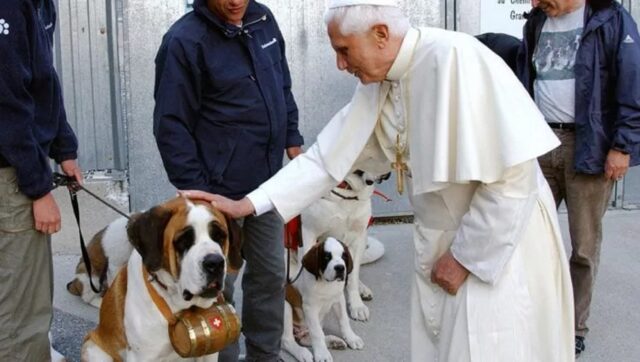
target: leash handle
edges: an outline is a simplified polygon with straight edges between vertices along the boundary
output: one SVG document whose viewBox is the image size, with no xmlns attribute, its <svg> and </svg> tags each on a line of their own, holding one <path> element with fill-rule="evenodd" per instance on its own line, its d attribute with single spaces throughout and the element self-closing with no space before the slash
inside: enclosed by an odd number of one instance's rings
<svg viewBox="0 0 640 362">
<path fill-rule="evenodd" d="M 76 192 L 70 189 L 69 192 L 72 206 L 75 217 L 77 222 L 81 249 L 83 261 L 87 270 L 89 277 L 90 285 L 92 290 L 97 294 L 101 294 L 101 288 L 96 287 L 93 282 L 92 268 L 88 253 L 83 236 L 81 230 L 81 226 L 79 209 L 79 205 Z M 102 285 L 104 275 L 101 275 L 100 280 L 100 284 Z"/>
</svg>

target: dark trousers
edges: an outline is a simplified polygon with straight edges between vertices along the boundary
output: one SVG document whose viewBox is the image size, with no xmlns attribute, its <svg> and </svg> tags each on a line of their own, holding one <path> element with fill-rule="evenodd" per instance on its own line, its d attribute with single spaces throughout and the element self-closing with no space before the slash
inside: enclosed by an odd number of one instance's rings
<svg viewBox="0 0 640 362">
<path fill-rule="evenodd" d="M 602 219 L 608 207 L 613 187 L 613 181 L 606 179 L 603 174 L 592 175 L 575 172 L 574 167 L 575 141 L 575 132 L 571 130 L 554 130 L 561 141 L 561 146 L 539 158 L 539 162 L 542 170 L 552 190 L 557 206 L 564 200 L 567 208 L 572 249 L 570 260 L 570 269 L 574 293 L 575 315 L 575 331 L 577 336 L 585 336 L 589 330 L 586 324 L 589 315 L 594 285 L 599 263 L 602 238 Z"/>
<path fill-rule="evenodd" d="M 279 360 L 280 345 L 283 329 L 285 270 L 284 264 L 283 223 L 277 213 L 273 211 L 257 217 L 251 216 L 244 218 L 242 223 L 243 237 L 243 256 L 246 261 L 242 279 L 243 298 L 242 303 L 242 331 L 245 337 L 246 347 L 246 361 L 270 362 Z M 237 343 L 229 346 L 219 354 L 219 362 L 238 362 L 239 347 Z M 237 276 L 228 275 L 225 290 L 225 297 L 230 301 L 234 288 L 233 283 Z"/>
</svg>

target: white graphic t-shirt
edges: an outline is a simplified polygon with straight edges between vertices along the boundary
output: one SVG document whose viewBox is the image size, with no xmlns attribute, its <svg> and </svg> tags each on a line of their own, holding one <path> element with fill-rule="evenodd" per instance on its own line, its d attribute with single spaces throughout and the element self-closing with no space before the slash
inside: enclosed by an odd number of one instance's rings
<svg viewBox="0 0 640 362">
<path fill-rule="evenodd" d="M 549 123 L 575 123 L 575 76 L 574 69 L 576 54 L 580 44 L 584 23 L 584 6 L 572 12 L 555 18 L 548 17 L 543 26 L 542 31 L 533 55 L 533 62 L 537 75 L 534 85 L 534 96 L 537 105 Z"/>
</svg>

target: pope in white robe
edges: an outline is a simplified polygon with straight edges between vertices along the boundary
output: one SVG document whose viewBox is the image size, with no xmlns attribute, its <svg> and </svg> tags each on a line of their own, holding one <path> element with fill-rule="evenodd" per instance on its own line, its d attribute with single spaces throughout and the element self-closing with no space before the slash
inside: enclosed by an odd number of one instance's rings
<svg viewBox="0 0 640 362">
<path fill-rule="evenodd" d="M 205 198 L 233 216 L 242 216 L 254 212 L 259 214 L 275 208 L 284 220 L 289 220 L 327 193 L 354 168 L 377 174 L 400 170 L 406 165 L 404 180 L 415 212 L 414 232 L 415 254 L 411 309 L 411 359 L 416 362 L 433 361 L 574 361 L 574 349 L 572 288 L 553 197 L 535 159 L 559 145 L 534 103 L 505 63 L 471 36 L 433 28 L 410 28 L 397 37 L 383 18 L 363 33 L 345 34 L 341 26 L 350 10 L 340 8 L 372 5 L 391 5 L 391 0 L 330 0 L 330 11 L 344 11 L 329 17 L 329 34 L 338 58 L 338 67 L 355 74 L 361 81 L 350 103 L 333 117 L 307 152 L 293 160 L 276 175 L 242 200 L 232 201 L 216 196 L 187 191 L 188 196 Z M 367 63 L 370 59 L 385 58 L 390 52 L 390 62 L 380 80 L 375 77 L 376 64 Z M 456 272 L 449 283 L 447 277 L 451 264 L 465 273 Z M 375 6 L 374 10 L 384 14 L 393 6 Z M 380 54 L 364 46 L 368 44 L 383 49 Z M 366 50 L 366 57 L 359 58 L 356 52 Z"/>
</svg>

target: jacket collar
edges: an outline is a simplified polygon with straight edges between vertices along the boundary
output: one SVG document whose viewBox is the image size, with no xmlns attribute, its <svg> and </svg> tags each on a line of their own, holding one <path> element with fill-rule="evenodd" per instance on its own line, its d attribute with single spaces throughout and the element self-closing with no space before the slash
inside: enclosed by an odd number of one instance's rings
<svg viewBox="0 0 640 362">
<path fill-rule="evenodd" d="M 583 32 L 583 38 L 589 33 L 593 31 L 611 19 L 615 14 L 614 10 L 616 6 L 620 6 L 616 3 L 614 1 L 611 5 L 595 9 L 587 2 L 585 9 L 585 28 Z"/>
<path fill-rule="evenodd" d="M 585 5 L 585 10 L 584 19 L 585 25 L 582 37 L 583 38 L 589 33 L 593 31 L 608 21 L 615 13 L 614 9 L 618 5 L 615 1 L 608 5 L 595 8 L 587 1 Z M 538 25 L 538 29 L 535 29 L 536 33 L 536 39 L 538 39 L 543 25 L 547 18 L 546 14 L 540 8 L 533 8 L 530 13 L 525 14 L 525 19 L 531 19 L 533 23 Z"/>
<path fill-rule="evenodd" d="M 205 19 L 209 24 L 221 30 L 227 37 L 231 38 L 236 36 L 243 32 L 247 28 L 257 23 L 267 20 L 267 9 L 262 5 L 253 0 L 249 0 L 247 10 L 243 18 L 243 24 L 241 27 L 227 23 L 209 9 L 207 5 L 207 0 L 195 0 L 193 6 L 195 13 Z"/>
</svg>

